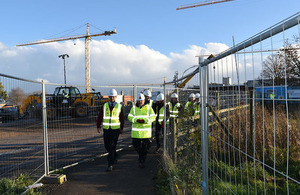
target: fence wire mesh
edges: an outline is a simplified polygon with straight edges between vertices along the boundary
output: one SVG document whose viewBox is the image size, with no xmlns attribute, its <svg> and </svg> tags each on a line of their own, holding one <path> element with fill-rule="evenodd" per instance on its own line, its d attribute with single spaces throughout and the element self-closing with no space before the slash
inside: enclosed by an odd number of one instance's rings
<svg viewBox="0 0 300 195">
<path fill-rule="evenodd" d="M 208 96 L 203 98 L 209 102 L 204 106 L 209 108 L 208 129 L 204 129 L 204 133 L 208 135 L 208 185 L 202 181 L 203 166 L 201 159 L 206 156 L 201 152 L 201 130 L 194 128 L 195 118 L 188 115 L 186 110 L 170 127 L 170 132 L 175 132 L 173 137 L 167 138 L 168 155 L 166 159 L 167 169 L 172 179 L 173 191 L 179 194 L 199 193 L 203 189 L 208 187 L 208 193 L 214 194 L 296 194 L 300 191 L 299 162 L 299 141 L 300 125 L 299 121 L 300 111 L 299 52 L 300 44 L 299 40 L 300 32 L 299 23 L 300 18 L 298 14 L 293 16 L 298 22 L 291 28 L 285 29 L 287 19 L 247 40 L 242 44 L 237 45 L 236 50 L 227 55 L 207 64 L 209 81 L 208 87 L 209 91 Z M 184 91 L 189 95 L 193 90 L 200 92 L 199 86 L 203 85 L 201 78 L 189 81 Z M 282 28 L 282 32 L 275 34 L 275 29 Z M 266 33 L 271 35 L 267 38 L 263 38 Z M 198 72 L 194 77 L 199 78 Z M 262 38 L 256 42 L 257 37 Z M 245 43 L 251 43 L 247 47 Z"/>
<path fill-rule="evenodd" d="M 44 170 L 43 164 L 44 160 L 43 151 L 44 151 L 43 144 L 43 126 L 41 121 L 33 117 L 21 107 L 17 105 L 22 105 L 22 100 L 30 93 L 41 92 L 41 85 L 37 83 L 1 76 L 0 77 L 0 88 L 5 89 L 5 93 L 1 93 L 0 110 L 0 126 L 1 130 L 0 137 L 0 178 L 19 176 L 22 173 L 26 172 L 31 175 L 35 176 L 39 176 L 43 174 Z M 27 110 L 32 109 L 29 106 Z"/>
</svg>

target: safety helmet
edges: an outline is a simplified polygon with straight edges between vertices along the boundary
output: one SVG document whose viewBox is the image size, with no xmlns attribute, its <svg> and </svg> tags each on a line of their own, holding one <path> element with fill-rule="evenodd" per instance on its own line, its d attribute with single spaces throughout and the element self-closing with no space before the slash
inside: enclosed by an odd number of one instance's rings
<svg viewBox="0 0 300 195">
<path fill-rule="evenodd" d="M 196 93 L 195 96 L 195 98 L 200 98 L 200 93 Z"/>
<path fill-rule="evenodd" d="M 146 96 L 151 97 L 152 97 L 151 91 L 149 90 L 145 90 L 143 94 Z"/>
<path fill-rule="evenodd" d="M 157 96 L 156 101 L 160 101 L 164 100 L 164 94 L 161 93 Z"/>
<path fill-rule="evenodd" d="M 195 94 L 193 93 L 192 92 L 189 96 L 189 98 L 195 98 Z"/>
<path fill-rule="evenodd" d="M 137 101 L 141 101 L 145 100 L 145 97 L 141 92 L 138 96 Z"/>
<path fill-rule="evenodd" d="M 171 98 L 178 98 L 178 95 L 175 93 L 174 92 L 171 96 Z"/>
<path fill-rule="evenodd" d="M 109 94 L 109 96 L 117 96 L 117 91 L 114 89 L 110 89 Z"/>
</svg>

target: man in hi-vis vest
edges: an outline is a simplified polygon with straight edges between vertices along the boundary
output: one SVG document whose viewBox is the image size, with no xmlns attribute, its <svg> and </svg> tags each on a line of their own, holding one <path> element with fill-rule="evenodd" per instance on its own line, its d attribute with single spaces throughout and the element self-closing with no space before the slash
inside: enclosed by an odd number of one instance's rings
<svg viewBox="0 0 300 195">
<path fill-rule="evenodd" d="M 178 101 L 178 95 L 175 93 L 174 92 L 171 96 L 171 101 L 168 103 L 169 107 L 170 116 L 167 122 L 168 124 L 171 117 L 172 118 L 177 118 L 179 114 L 179 112 L 183 111 L 182 110 L 182 107 L 180 103 Z"/>
<path fill-rule="evenodd" d="M 121 135 L 123 130 L 124 124 L 124 114 L 123 109 L 121 104 L 115 101 L 117 97 L 117 92 L 114 88 L 109 91 L 109 97 L 110 101 L 104 104 L 100 109 L 97 121 L 97 129 L 99 133 L 101 133 L 103 128 L 103 132 L 104 144 L 107 151 L 109 153 L 107 158 L 108 162 L 108 166 L 106 170 L 107 171 L 112 171 L 113 167 L 113 166 L 117 161 L 117 157 L 116 148 L 119 135 L 120 133 Z"/>
<path fill-rule="evenodd" d="M 145 97 L 141 92 L 138 96 L 136 105 L 133 105 L 133 106 L 128 116 L 128 120 L 133 123 L 132 124 L 132 130 L 131 132 L 132 142 L 135 149 L 138 152 L 139 156 L 139 165 L 140 169 L 145 167 L 145 162 L 148 151 L 150 147 L 150 140 L 152 136 L 152 123 L 155 119 L 155 115 L 153 110 L 151 106 L 149 104 L 145 104 Z"/>
</svg>

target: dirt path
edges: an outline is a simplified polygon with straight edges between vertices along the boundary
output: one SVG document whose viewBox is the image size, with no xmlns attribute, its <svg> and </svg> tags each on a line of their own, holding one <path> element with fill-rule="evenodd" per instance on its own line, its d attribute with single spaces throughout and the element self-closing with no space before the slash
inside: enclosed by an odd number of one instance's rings
<svg viewBox="0 0 300 195">
<path fill-rule="evenodd" d="M 145 165 L 147 166 L 143 169 L 138 167 L 138 154 L 131 148 L 127 150 L 119 152 L 119 159 L 112 172 L 107 172 L 105 171 L 107 163 L 106 157 L 98 158 L 93 161 L 87 162 L 70 168 L 66 170 L 67 182 L 61 185 L 53 184 L 44 185 L 41 191 L 46 194 L 62 194 L 66 195 L 87 194 L 97 194 L 122 195 L 120 194 L 133 195 L 139 194 L 148 195 L 156 195 L 155 185 L 156 177 L 160 162 L 159 161 L 160 155 L 153 153 L 154 148 L 152 147 L 149 153 Z"/>
</svg>

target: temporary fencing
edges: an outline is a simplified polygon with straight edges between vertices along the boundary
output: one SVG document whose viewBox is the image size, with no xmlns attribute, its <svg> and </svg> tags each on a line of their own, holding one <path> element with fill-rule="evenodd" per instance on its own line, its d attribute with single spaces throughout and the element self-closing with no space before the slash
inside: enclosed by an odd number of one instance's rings
<svg viewBox="0 0 300 195">
<path fill-rule="evenodd" d="M 39 181 L 46 175 L 57 171 L 97 157 L 106 155 L 102 135 L 97 132 L 96 122 L 100 107 L 109 100 L 107 95 L 110 89 L 115 88 L 119 94 L 116 101 L 122 103 L 125 120 L 125 125 L 123 133 L 119 138 L 118 145 L 119 149 L 125 148 L 131 145 L 131 123 L 127 119 L 128 114 L 137 97 L 137 93 L 143 93 L 146 89 L 150 89 L 153 93 L 153 100 L 158 94 L 163 92 L 163 87 L 158 85 L 126 85 L 104 86 L 92 86 L 92 93 L 85 93 L 85 86 L 58 84 L 33 81 L 2 74 L 0 74 L 0 85 L 2 94 L 0 118 L 0 170 L 1 178 L 15 178 L 23 174 L 27 175 Z"/>
<path fill-rule="evenodd" d="M 168 85 L 177 83 L 193 75 L 199 78 L 198 83 L 191 81 L 187 84 L 190 90 L 197 90 L 201 95 L 201 114 L 197 116 L 191 115 L 187 109 L 176 119 L 172 119 L 167 131 L 165 165 L 166 170 L 170 175 L 173 193 L 182 194 L 195 194 L 199 193 L 208 194 L 296 194 L 300 191 L 299 163 L 299 141 L 300 125 L 299 121 L 300 89 L 300 77 L 299 72 L 300 59 L 299 55 L 300 45 L 299 39 L 300 35 L 300 14 L 298 13 L 237 45 L 219 54 L 214 54 L 204 61 L 200 54 L 199 61 L 199 67 L 189 74 L 175 81 L 167 82 Z"/>
</svg>

